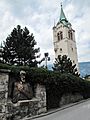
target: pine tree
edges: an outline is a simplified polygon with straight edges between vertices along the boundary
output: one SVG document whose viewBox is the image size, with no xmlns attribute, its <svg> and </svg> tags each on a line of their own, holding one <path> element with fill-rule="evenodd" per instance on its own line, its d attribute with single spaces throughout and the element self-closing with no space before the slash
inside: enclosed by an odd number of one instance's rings
<svg viewBox="0 0 90 120">
<path fill-rule="evenodd" d="M 36 42 L 32 33 L 31 35 L 29 31 L 26 27 L 23 29 L 22 30 L 20 25 L 17 25 L 17 27 L 13 29 L 13 30 L 10 35 L 6 38 L 6 42 L 4 42 L 3 51 L 3 56 L 2 56 L 5 63 L 7 63 L 11 65 L 28 65 L 33 67 L 37 66 L 37 62 L 38 63 L 36 59 L 37 58 L 40 56 L 38 54 L 40 50 L 39 48 L 34 48 L 37 43 Z"/>
<path fill-rule="evenodd" d="M 70 59 L 71 58 L 69 58 L 65 55 L 61 56 L 60 54 L 57 59 L 56 57 L 55 60 L 54 67 L 52 67 L 54 71 L 59 71 L 61 73 L 70 73 L 76 76 L 79 76 L 76 66 L 76 64 L 74 65 L 72 65 L 72 63 Z"/>
</svg>

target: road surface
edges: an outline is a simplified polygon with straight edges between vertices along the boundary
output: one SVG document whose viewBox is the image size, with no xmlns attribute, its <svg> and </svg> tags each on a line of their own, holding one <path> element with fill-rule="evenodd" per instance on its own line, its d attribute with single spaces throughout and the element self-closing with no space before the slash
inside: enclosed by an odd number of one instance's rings
<svg viewBox="0 0 90 120">
<path fill-rule="evenodd" d="M 81 103 L 72 107 L 68 108 L 65 109 L 52 114 L 39 118 L 35 118 L 35 120 L 90 120 L 90 100 L 87 101 L 83 103 Z"/>
</svg>

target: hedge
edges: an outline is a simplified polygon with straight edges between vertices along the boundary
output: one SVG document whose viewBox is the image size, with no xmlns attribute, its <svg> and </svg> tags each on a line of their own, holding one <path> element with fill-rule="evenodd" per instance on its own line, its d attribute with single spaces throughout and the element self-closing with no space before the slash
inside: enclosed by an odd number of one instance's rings
<svg viewBox="0 0 90 120">
<path fill-rule="evenodd" d="M 5 64 L 1 64 L 0 62 L 0 69 L 7 69 L 11 70 L 11 73 L 9 74 L 16 76 L 19 74 L 20 70 L 25 70 L 27 73 L 27 79 L 33 82 L 33 83 L 37 83 L 44 84 L 48 87 L 52 86 L 51 85 L 53 86 L 54 84 L 54 87 L 57 87 L 61 89 L 65 92 L 69 92 L 69 91 L 73 92 L 77 92 L 81 94 L 86 98 L 90 97 L 90 82 L 88 81 L 86 81 L 79 77 L 73 76 L 75 75 L 68 74 L 64 73 L 66 74 L 62 74 L 58 72 L 52 71 L 42 68 L 31 68 L 28 66 L 12 66 Z"/>
</svg>

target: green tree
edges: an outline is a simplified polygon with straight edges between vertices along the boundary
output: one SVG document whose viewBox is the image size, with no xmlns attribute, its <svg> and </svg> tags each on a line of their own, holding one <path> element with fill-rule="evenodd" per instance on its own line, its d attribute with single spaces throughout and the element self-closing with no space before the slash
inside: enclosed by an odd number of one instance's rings
<svg viewBox="0 0 90 120">
<path fill-rule="evenodd" d="M 6 63 L 12 65 L 28 65 L 32 67 L 33 67 L 37 66 L 38 62 L 36 59 L 37 58 L 41 56 L 38 54 L 40 50 L 39 48 L 34 48 L 37 43 L 36 42 L 34 38 L 33 34 L 30 34 L 29 30 L 25 27 L 23 30 L 20 25 L 16 25 L 18 26 L 12 30 L 11 34 L 7 37 L 5 43 L 4 41 L 3 51 L 3 55 L 2 55 L 4 63 Z"/>
<path fill-rule="evenodd" d="M 60 54 L 57 59 L 56 57 L 55 60 L 54 67 L 52 67 L 54 71 L 59 71 L 61 73 L 70 73 L 76 76 L 79 76 L 76 66 L 76 64 L 74 65 L 72 65 L 72 63 L 70 59 L 71 58 L 69 58 L 65 55 L 61 56 Z"/>
</svg>

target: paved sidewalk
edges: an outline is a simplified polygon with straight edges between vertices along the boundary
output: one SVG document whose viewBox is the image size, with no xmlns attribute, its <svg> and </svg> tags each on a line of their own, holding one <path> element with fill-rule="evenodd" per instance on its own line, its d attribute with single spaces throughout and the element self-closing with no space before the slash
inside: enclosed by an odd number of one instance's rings
<svg viewBox="0 0 90 120">
<path fill-rule="evenodd" d="M 39 118 L 52 114 L 65 109 L 79 104 L 87 101 L 90 100 L 90 98 L 87 99 L 83 100 L 82 100 L 78 102 L 69 104 L 57 109 L 54 109 L 48 112 L 38 115 L 32 117 L 26 118 L 29 116 L 27 116 L 22 119 L 19 120 L 36 120 L 34 119 Z"/>
</svg>

